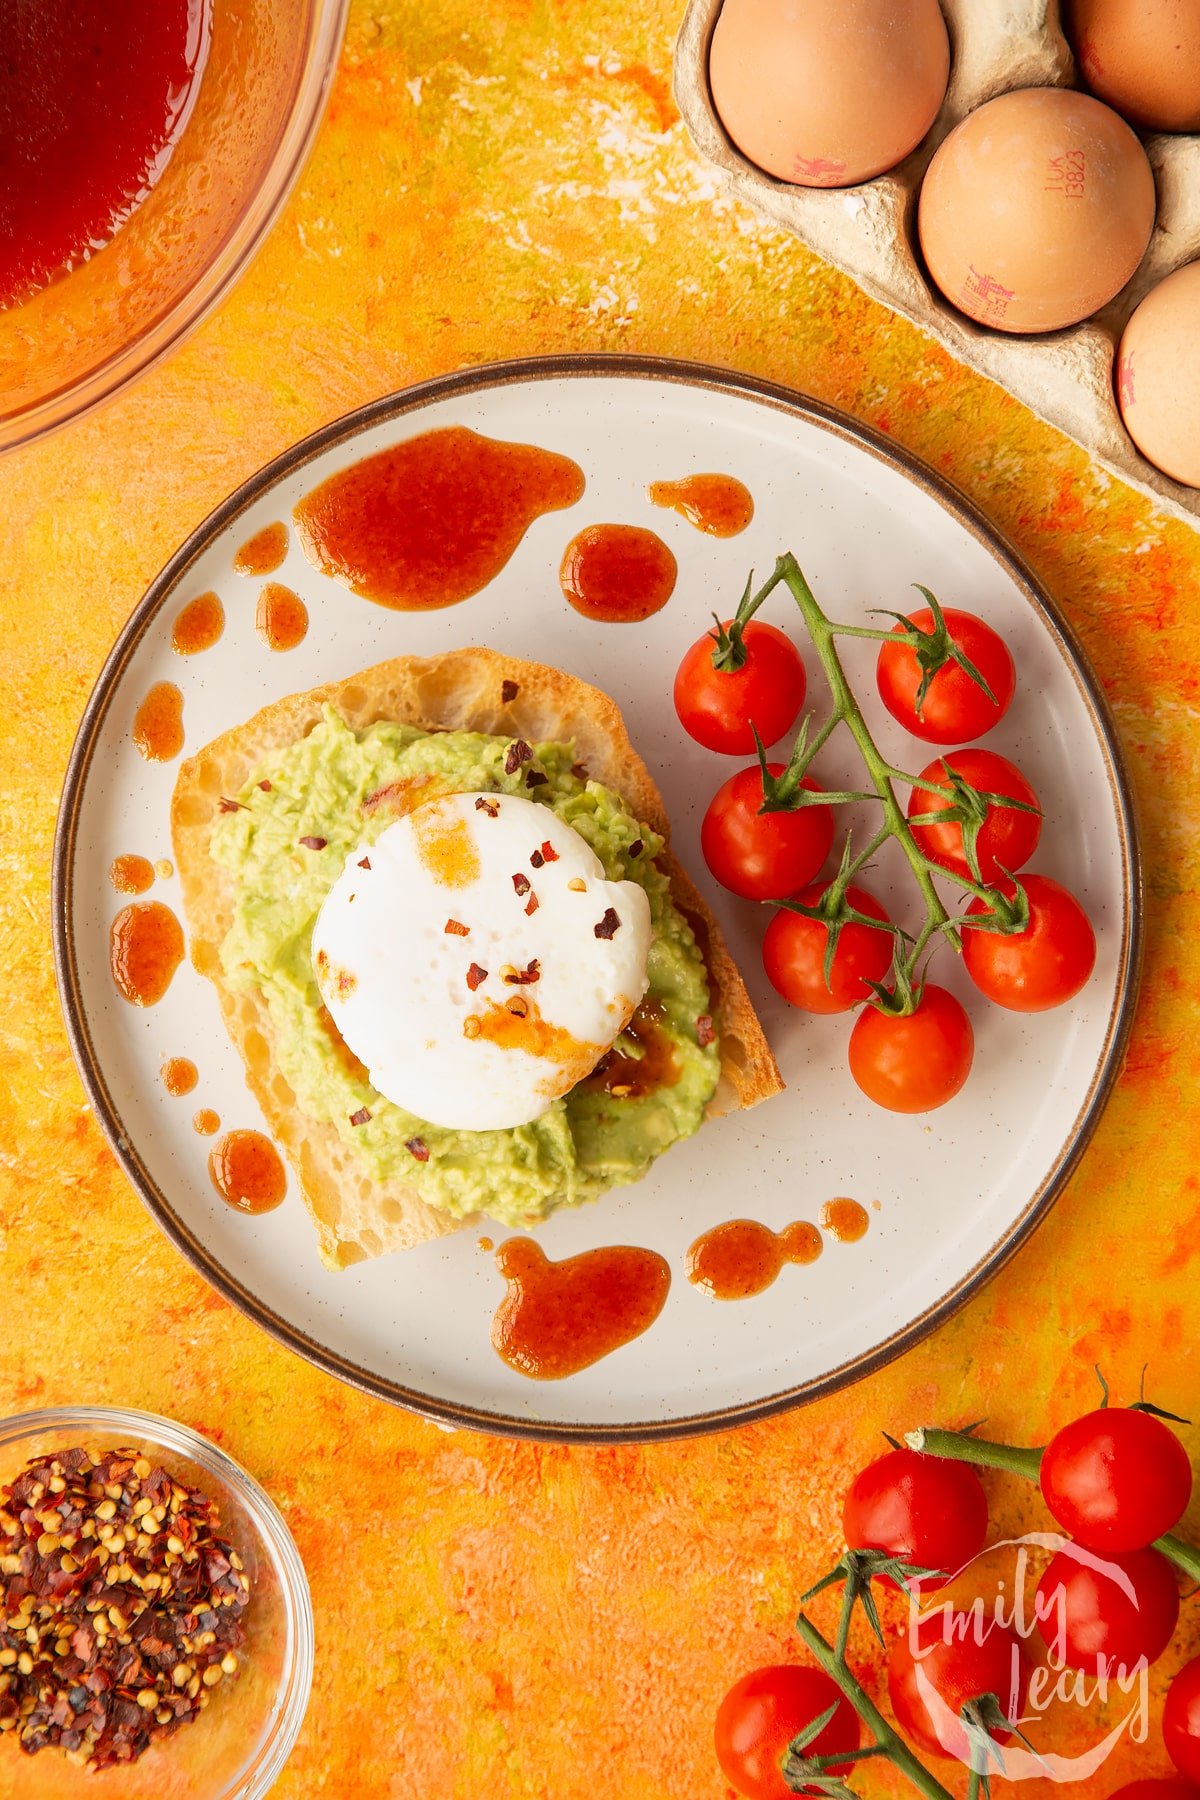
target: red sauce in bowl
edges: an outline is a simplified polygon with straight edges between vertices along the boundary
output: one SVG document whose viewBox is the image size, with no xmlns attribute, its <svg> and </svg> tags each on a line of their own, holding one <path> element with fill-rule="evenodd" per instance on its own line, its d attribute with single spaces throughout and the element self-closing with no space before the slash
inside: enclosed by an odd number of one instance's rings
<svg viewBox="0 0 1200 1800">
<path fill-rule="evenodd" d="M 0 9 L 0 306 L 26 297 L 101 249 L 154 187 L 190 112 L 208 46 L 209 0 L 5 0 Z"/>
</svg>

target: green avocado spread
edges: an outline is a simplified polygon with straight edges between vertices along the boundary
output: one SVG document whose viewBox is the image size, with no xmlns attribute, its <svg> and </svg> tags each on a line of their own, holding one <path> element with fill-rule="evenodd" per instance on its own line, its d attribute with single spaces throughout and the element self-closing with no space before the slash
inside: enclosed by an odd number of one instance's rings
<svg viewBox="0 0 1200 1800">
<path fill-rule="evenodd" d="M 398 1178 L 430 1204 L 458 1217 L 481 1210 L 511 1228 L 538 1222 L 556 1208 L 594 1199 L 609 1186 L 635 1181 L 673 1143 L 695 1132 L 718 1083 L 719 1063 L 706 968 L 691 927 L 673 902 L 667 877 L 655 864 L 663 840 L 629 814 L 619 796 L 579 769 L 569 743 L 535 744 L 531 761 L 505 772 L 512 739 L 460 732 L 432 733 L 384 721 L 356 733 L 329 707 L 309 736 L 266 757 L 214 826 L 211 854 L 232 875 L 235 888 L 233 922 L 220 951 L 225 978 L 233 988 L 261 991 L 273 1021 L 277 1061 L 307 1115 L 333 1124 L 368 1174 L 383 1182 Z M 666 1074 L 654 1083 L 590 1077 L 527 1126 L 476 1133 L 430 1125 L 380 1096 L 340 1040 L 322 1004 L 311 965 L 311 935 L 318 913 L 352 849 L 372 843 L 397 815 L 385 792 L 416 782 L 424 798 L 447 792 L 495 791 L 520 795 L 554 808 L 593 848 L 609 880 L 636 880 L 648 895 L 653 929 L 645 1010 L 654 1019 L 654 1051 Z M 633 1062 L 652 1052 L 630 1032 L 615 1047 Z M 408 1146 L 416 1137 L 429 1153 L 420 1161 Z"/>
</svg>

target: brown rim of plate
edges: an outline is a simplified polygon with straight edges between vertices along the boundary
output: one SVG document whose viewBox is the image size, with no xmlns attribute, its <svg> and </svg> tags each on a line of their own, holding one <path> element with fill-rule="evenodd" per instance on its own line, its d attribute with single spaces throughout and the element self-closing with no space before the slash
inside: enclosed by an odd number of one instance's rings
<svg viewBox="0 0 1200 1800">
<path fill-rule="evenodd" d="M 1082 1157 L 1122 1065 L 1137 997 L 1143 948 L 1141 863 L 1131 784 L 1109 705 L 1073 631 L 1020 555 L 972 502 L 913 454 L 837 409 L 765 380 L 715 366 L 655 356 L 568 354 L 500 361 L 437 377 L 367 404 L 318 429 L 249 478 L 198 526 L 150 585 L 112 647 L 88 701 L 69 758 L 55 834 L 52 877 L 52 930 L 56 976 L 71 1048 L 96 1116 L 123 1169 L 154 1219 L 185 1257 L 220 1293 L 287 1347 L 351 1386 L 440 1422 L 489 1433 L 548 1442 L 645 1443 L 726 1430 L 822 1398 L 882 1368 L 951 1317 L 1007 1263 L 1042 1221 Z M 945 1296 L 879 1345 L 808 1382 L 735 1406 L 684 1417 L 586 1425 L 513 1416 L 446 1402 L 388 1380 L 343 1358 L 276 1314 L 221 1267 L 173 1210 L 130 1141 L 95 1055 L 81 999 L 73 933 L 72 882 L 78 818 L 95 744 L 118 683 L 140 640 L 202 551 L 272 485 L 367 428 L 406 417 L 435 402 L 515 383 L 613 377 L 680 384 L 740 396 L 814 424 L 898 471 L 935 500 L 994 556 L 1040 617 L 1074 678 L 1105 751 L 1122 855 L 1122 939 L 1115 997 L 1098 1066 L 1057 1162 L 1012 1226 Z"/>
</svg>

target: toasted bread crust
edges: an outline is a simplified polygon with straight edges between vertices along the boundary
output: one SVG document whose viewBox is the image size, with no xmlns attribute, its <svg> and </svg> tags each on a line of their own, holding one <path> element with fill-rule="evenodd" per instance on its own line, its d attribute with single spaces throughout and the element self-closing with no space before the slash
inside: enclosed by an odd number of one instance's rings
<svg viewBox="0 0 1200 1800">
<path fill-rule="evenodd" d="M 306 736 L 330 705 L 357 731 L 383 719 L 431 731 L 462 730 L 541 741 L 571 739 L 591 776 L 620 793 L 632 814 L 669 840 L 669 824 L 656 786 L 630 741 L 619 710 L 606 694 L 557 669 L 508 657 L 482 647 L 422 658 L 397 657 L 349 678 L 282 699 L 209 744 L 182 764 L 172 800 L 172 835 L 195 967 L 215 983 L 228 1029 L 245 1062 L 248 1083 L 294 1167 L 327 1263 L 337 1267 L 449 1233 L 464 1223 L 430 1207 L 401 1182 L 371 1183 L 357 1169 L 334 1127 L 306 1116 L 276 1063 L 268 1008 L 261 997 L 233 993 L 222 978 L 219 949 L 233 921 L 234 886 L 229 872 L 211 858 L 211 839 L 221 796 L 238 792 L 265 755 Z M 720 1021 L 721 1081 L 709 1111 L 714 1114 L 749 1107 L 782 1088 L 778 1069 L 713 913 L 668 847 L 657 859 L 669 877 L 674 898 L 695 929 L 708 967 L 714 1012 Z M 502 697 L 506 682 L 517 689 L 511 701 Z"/>
</svg>

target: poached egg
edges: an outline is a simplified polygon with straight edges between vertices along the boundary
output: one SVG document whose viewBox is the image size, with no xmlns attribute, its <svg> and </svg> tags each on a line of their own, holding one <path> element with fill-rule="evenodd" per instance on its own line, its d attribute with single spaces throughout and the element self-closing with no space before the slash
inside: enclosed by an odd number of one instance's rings
<svg viewBox="0 0 1200 1800">
<path fill-rule="evenodd" d="M 352 850 L 315 923 L 312 944 L 314 971 L 322 998 L 342 1036 L 380 1094 L 431 1125 L 462 1130 L 508 1129 L 534 1121 L 591 1070 L 625 1027 L 646 990 L 651 927 L 647 895 L 635 881 L 609 882 L 591 846 L 549 807 L 515 796 L 470 791 L 431 799 L 389 825 L 373 844 Z"/>
</svg>

